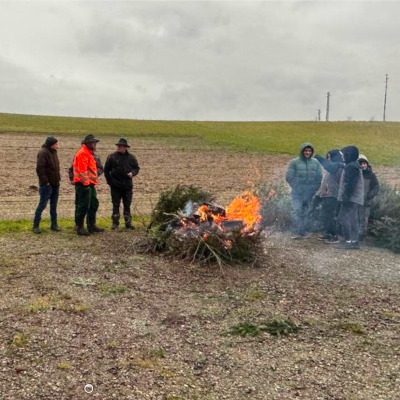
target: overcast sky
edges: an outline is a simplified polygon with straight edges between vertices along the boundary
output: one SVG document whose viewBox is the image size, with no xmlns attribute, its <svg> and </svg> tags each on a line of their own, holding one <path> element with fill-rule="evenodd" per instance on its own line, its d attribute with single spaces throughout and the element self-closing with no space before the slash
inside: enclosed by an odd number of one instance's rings
<svg viewBox="0 0 400 400">
<path fill-rule="evenodd" d="M 226 120 L 312 120 L 321 108 L 321 118 L 325 118 L 326 92 L 331 91 L 330 120 L 361 120 L 382 120 L 385 74 L 389 73 L 387 111 L 387 120 L 400 121 L 400 2 L 321 2 L 180 1 L 113 2 L 101 1 L 82 2 L 60 1 L 0 1 L 0 112 L 80 116 L 149 119 Z"/>
</svg>

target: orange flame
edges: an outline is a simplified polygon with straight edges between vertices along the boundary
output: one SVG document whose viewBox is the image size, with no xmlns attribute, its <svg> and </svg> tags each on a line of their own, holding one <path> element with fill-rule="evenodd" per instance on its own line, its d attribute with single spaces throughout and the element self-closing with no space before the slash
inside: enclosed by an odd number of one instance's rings
<svg viewBox="0 0 400 400">
<path fill-rule="evenodd" d="M 259 214 L 260 207 L 260 203 L 258 197 L 254 195 L 251 192 L 247 191 L 241 195 L 233 199 L 229 206 L 226 207 L 226 220 L 242 220 L 247 228 L 251 228 L 257 223 L 261 223 L 261 217 Z"/>
<path fill-rule="evenodd" d="M 261 222 L 261 216 L 259 215 L 260 205 L 259 198 L 251 193 L 251 192 L 247 191 L 241 195 L 233 199 L 231 203 L 225 208 L 225 216 L 214 214 L 210 208 L 206 205 L 201 206 L 197 209 L 197 213 L 200 215 L 200 221 L 204 222 L 208 220 L 209 216 L 218 225 L 225 221 L 239 220 L 243 222 L 245 230 L 253 229 L 254 225 Z"/>
</svg>

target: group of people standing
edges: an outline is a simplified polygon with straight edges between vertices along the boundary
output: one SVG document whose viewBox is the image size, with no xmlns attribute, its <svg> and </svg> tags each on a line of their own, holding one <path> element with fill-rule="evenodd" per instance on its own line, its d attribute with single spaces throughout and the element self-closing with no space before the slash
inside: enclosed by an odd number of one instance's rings
<svg viewBox="0 0 400 400">
<path fill-rule="evenodd" d="M 366 232 L 372 201 L 379 191 L 379 183 L 366 156 L 360 155 L 357 146 L 348 146 L 341 149 L 331 149 L 324 158 L 314 152 L 314 146 L 310 143 L 305 143 L 300 147 L 299 156 L 289 163 L 286 174 L 286 180 L 291 187 L 294 216 L 295 239 L 307 238 L 309 212 L 313 199 L 317 194 L 321 199 L 324 234 L 321 238 L 328 243 L 339 243 L 339 234 L 344 238 L 339 247 L 345 249 L 357 249 Z M 137 175 L 140 169 L 136 157 L 128 151 L 129 146 L 127 140 L 122 138 L 116 143 L 117 151 L 109 155 L 103 168 L 100 159 L 95 152 L 99 140 L 89 133 L 81 142 L 81 147 L 75 155 L 70 170 L 70 179 L 75 188 L 75 222 L 77 234 L 84 236 L 105 231 L 96 224 L 96 215 L 99 205 L 96 189 L 99 177 L 103 172 L 110 189 L 113 207 L 112 216 L 112 230 L 119 229 L 121 200 L 123 204 L 123 214 L 126 229 L 134 229 L 132 222 L 131 207 L 133 191 L 133 177 Z M 48 136 L 37 156 L 37 173 L 39 180 L 39 187 L 40 200 L 35 213 L 33 224 L 33 232 L 39 234 L 42 212 L 50 201 L 51 230 L 60 231 L 57 219 L 57 207 L 61 177 L 59 160 L 57 155 L 58 141 L 54 136 Z M 86 219 L 87 229 L 84 225 Z"/>
<path fill-rule="evenodd" d="M 305 143 L 300 147 L 299 156 L 290 162 L 286 173 L 286 179 L 292 190 L 292 201 L 294 213 L 294 228 L 295 234 L 292 239 L 301 239 L 307 237 L 308 217 L 313 198 L 317 195 L 322 199 L 322 221 L 324 232 L 321 239 L 328 243 L 339 243 L 338 247 L 342 249 L 358 249 L 365 235 L 370 214 L 372 200 L 379 192 L 379 183 L 366 156 L 359 154 L 359 149 L 355 146 L 348 146 L 341 149 L 331 149 L 325 157 L 314 155 L 314 146 L 310 143 Z M 343 240 L 339 242 L 339 236 L 343 236 Z"/>
<path fill-rule="evenodd" d="M 131 208 L 133 193 L 133 177 L 139 173 L 140 168 L 136 157 L 128 151 L 129 145 L 126 139 L 122 138 L 116 144 L 116 152 L 109 155 L 103 168 L 100 158 L 95 153 L 99 140 L 89 133 L 81 142 L 81 147 L 76 153 L 69 171 L 71 183 L 75 186 L 75 222 L 77 235 L 85 236 L 105 231 L 96 224 L 96 215 L 99 205 L 96 188 L 99 176 L 104 172 L 105 177 L 110 189 L 113 207 L 112 216 L 112 229 L 116 231 L 119 227 L 121 200 L 123 205 L 123 214 L 126 229 L 134 229 L 132 222 Z M 33 233 L 41 234 L 40 225 L 42 213 L 50 201 L 50 216 L 51 220 L 50 229 L 54 231 L 60 231 L 57 218 L 57 207 L 61 177 L 60 170 L 60 165 L 57 152 L 58 148 L 58 140 L 53 136 L 49 136 L 46 140 L 38 154 L 36 171 L 39 179 L 39 190 L 40 200 L 35 212 L 33 224 Z M 87 228 L 84 227 L 85 219 Z"/>
</svg>

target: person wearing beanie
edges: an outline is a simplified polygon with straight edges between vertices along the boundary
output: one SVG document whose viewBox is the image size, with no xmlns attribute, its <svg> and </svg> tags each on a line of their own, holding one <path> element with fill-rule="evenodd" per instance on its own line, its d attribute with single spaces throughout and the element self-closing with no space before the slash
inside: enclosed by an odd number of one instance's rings
<svg viewBox="0 0 400 400">
<path fill-rule="evenodd" d="M 122 199 L 123 207 L 123 213 L 126 229 L 135 229 L 132 224 L 131 207 L 133 192 L 133 177 L 139 173 L 140 168 L 136 157 L 128 151 L 129 146 L 127 140 L 121 137 L 116 145 L 116 151 L 108 156 L 105 164 L 104 171 L 107 182 L 110 187 L 112 203 L 113 203 L 112 222 L 112 229 L 117 230 L 119 226 L 120 214 L 120 204 Z"/>
<path fill-rule="evenodd" d="M 291 194 L 294 213 L 294 228 L 295 234 L 291 239 L 301 239 L 306 237 L 309 211 L 312 200 L 321 184 L 322 176 L 322 170 L 320 165 L 317 160 L 313 158 L 314 148 L 312 144 L 307 142 L 301 145 L 299 151 L 299 156 L 291 161 L 288 166 L 286 173 L 286 179 L 292 190 Z"/>
<path fill-rule="evenodd" d="M 58 140 L 53 136 L 48 136 L 37 155 L 36 171 L 39 179 L 39 190 L 40 200 L 35 212 L 33 224 L 33 232 L 37 234 L 41 234 L 40 225 L 42 214 L 48 203 L 50 200 L 50 212 L 51 222 L 50 229 L 54 231 L 60 231 L 57 221 L 57 206 L 59 194 L 60 180 L 60 167 L 57 153 L 58 145 Z"/>
<path fill-rule="evenodd" d="M 363 176 L 358 162 L 359 152 L 357 146 L 347 146 L 341 150 L 345 162 L 345 166 L 340 179 L 338 199 L 341 202 L 341 206 L 338 218 L 339 223 L 341 224 L 344 241 L 338 245 L 340 249 L 359 249 L 359 232 L 358 213 L 359 207 L 364 205 L 364 189 Z"/>
<path fill-rule="evenodd" d="M 324 169 L 324 173 L 319 195 L 322 200 L 322 219 L 324 230 L 324 234 L 320 239 L 329 244 L 338 243 L 338 228 L 337 219 L 340 208 L 340 204 L 337 199 L 339 192 L 339 185 L 344 166 L 345 166 L 342 153 L 337 149 L 332 149 L 327 154 L 325 158 L 317 154 L 315 157 Z"/>
<path fill-rule="evenodd" d="M 73 183 L 75 186 L 75 222 L 78 235 L 85 236 L 95 233 L 103 232 L 104 230 L 96 225 L 96 215 L 99 205 L 97 197 L 96 187 L 98 183 L 98 173 L 96 160 L 94 154 L 98 140 L 91 133 L 82 140 L 80 148 L 75 155 L 73 162 Z M 87 216 L 87 231 L 84 227 L 84 221 Z"/>
<path fill-rule="evenodd" d="M 359 207 L 359 227 L 360 241 L 362 241 L 366 235 L 371 209 L 371 205 L 373 200 L 378 194 L 380 190 L 380 186 L 377 178 L 370 165 L 366 156 L 360 155 L 358 159 L 358 162 L 362 171 L 364 184 L 364 205 Z"/>
</svg>

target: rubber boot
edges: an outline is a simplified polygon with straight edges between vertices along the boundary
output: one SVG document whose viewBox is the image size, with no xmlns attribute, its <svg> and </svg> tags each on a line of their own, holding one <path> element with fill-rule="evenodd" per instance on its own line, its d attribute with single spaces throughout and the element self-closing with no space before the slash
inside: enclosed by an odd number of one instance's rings
<svg viewBox="0 0 400 400">
<path fill-rule="evenodd" d="M 90 234 L 99 233 L 104 232 L 104 229 L 97 226 L 96 223 L 96 218 L 89 218 L 89 216 L 88 214 L 87 220 L 88 230 Z"/>
<path fill-rule="evenodd" d="M 129 216 L 125 215 L 124 217 L 125 221 L 125 225 L 126 229 L 130 230 L 134 230 L 135 228 L 132 224 L 132 220 L 131 216 Z"/>
<path fill-rule="evenodd" d="M 89 236 L 90 234 L 84 227 L 83 225 L 79 225 L 81 226 L 77 226 L 77 234 L 80 236 Z"/>
<path fill-rule="evenodd" d="M 118 214 L 113 214 L 112 217 L 112 228 L 110 229 L 114 230 L 118 230 L 119 228 L 119 223 L 120 215 Z"/>
</svg>

